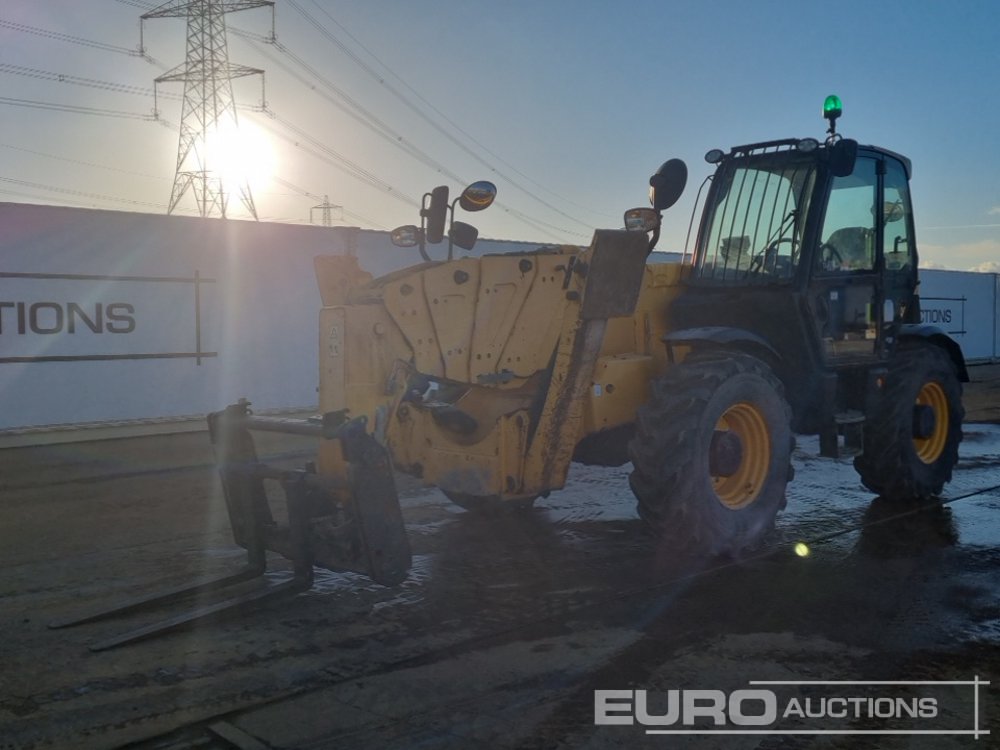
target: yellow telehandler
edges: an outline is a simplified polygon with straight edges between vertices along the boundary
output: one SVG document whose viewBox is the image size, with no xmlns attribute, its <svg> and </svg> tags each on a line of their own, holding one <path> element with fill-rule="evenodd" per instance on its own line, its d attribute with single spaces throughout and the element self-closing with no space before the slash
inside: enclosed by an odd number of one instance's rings
<svg viewBox="0 0 1000 750">
<path fill-rule="evenodd" d="M 886 149 L 861 145 L 835 132 L 841 103 L 830 96 L 823 111 L 830 124 L 826 139 L 786 139 L 707 152 L 713 166 L 690 263 L 646 262 L 659 236 L 661 212 L 677 202 L 688 178 L 684 162 L 670 159 L 650 179 L 651 208 L 628 210 L 623 231 L 597 230 L 589 248 L 545 247 L 533 252 L 454 258 L 454 248 L 472 249 L 478 232 L 455 218 L 456 206 L 475 212 L 490 206 L 497 190 L 490 182 L 473 183 L 450 205 L 446 186 L 425 195 L 419 223 L 394 230 L 395 244 L 418 248 L 424 263 L 376 279 L 365 273 L 353 257 L 322 256 L 314 262 L 323 304 L 319 319 L 320 417 L 301 421 L 253 416 L 244 401 L 210 416 L 209 423 L 236 541 L 249 552 L 244 578 L 264 572 L 266 549 L 293 559 L 296 573 L 282 591 L 311 586 L 312 566 L 361 571 L 380 583 L 394 585 L 406 578 L 410 556 L 392 470 L 415 476 L 469 510 L 519 509 L 564 486 L 572 461 L 633 466 L 630 481 L 641 517 L 660 533 L 679 531 L 712 554 L 736 554 L 759 543 L 785 502 L 795 433 L 818 434 L 822 456 L 853 456 L 862 481 L 871 491 L 897 499 L 935 496 L 951 477 L 962 433 L 961 382 L 968 378 L 960 347 L 941 330 L 921 324 L 909 160 Z M 257 461 L 251 434 L 256 429 L 316 435 L 317 461 L 299 471 L 278 470 Z M 287 523 L 277 523 L 264 483 L 281 484 L 287 501 Z M 427 248 L 448 239 L 447 259 L 432 261 Z"/>
</svg>

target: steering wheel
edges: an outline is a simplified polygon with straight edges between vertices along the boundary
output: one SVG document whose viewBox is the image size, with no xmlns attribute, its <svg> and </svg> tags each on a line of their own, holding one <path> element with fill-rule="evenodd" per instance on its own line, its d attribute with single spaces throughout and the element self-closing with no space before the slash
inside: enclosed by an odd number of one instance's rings
<svg viewBox="0 0 1000 750">
<path fill-rule="evenodd" d="M 771 267 L 771 272 L 775 272 L 779 245 L 785 243 L 794 244 L 795 240 L 790 237 L 785 237 L 773 241 L 766 247 L 762 253 L 756 256 L 750 264 L 749 271 L 752 275 L 761 272 L 766 264 L 770 263 Z"/>
<path fill-rule="evenodd" d="M 822 266 L 824 270 L 839 270 L 844 264 L 843 258 L 835 246 L 827 242 L 820 245 L 820 258 Z"/>
</svg>

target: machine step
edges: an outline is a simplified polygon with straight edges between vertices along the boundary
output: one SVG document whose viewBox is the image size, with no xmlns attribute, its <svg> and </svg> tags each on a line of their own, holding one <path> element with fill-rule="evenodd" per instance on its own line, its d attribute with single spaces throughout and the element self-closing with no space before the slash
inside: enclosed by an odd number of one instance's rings
<svg viewBox="0 0 1000 750">
<path fill-rule="evenodd" d="M 846 458 L 860 455 L 863 451 L 863 429 L 866 418 L 863 412 L 855 410 L 847 410 L 833 415 L 832 423 L 820 433 L 820 455 L 825 457 L 838 458 Z"/>
</svg>

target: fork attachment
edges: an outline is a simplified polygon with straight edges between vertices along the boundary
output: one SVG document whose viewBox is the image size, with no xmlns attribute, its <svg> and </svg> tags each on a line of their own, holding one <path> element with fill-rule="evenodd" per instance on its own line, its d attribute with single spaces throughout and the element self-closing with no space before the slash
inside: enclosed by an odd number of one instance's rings
<svg viewBox="0 0 1000 750">
<path fill-rule="evenodd" d="M 91 645 L 93 651 L 105 650 L 176 630 L 196 622 L 259 606 L 275 599 L 290 596 L 312 588 L 314 565 L 337 571 L 353 571 L 368 574 L 377 582 L 392 587 L 405 579 L 412 561 L 388 456 L 384 448 L 366 432 L 364 418 L 345 422 L 339 414 L 331 414 L 320 420 L 296 420 L 251 416 L 248 402 L 242 401 L 207 417 L 234 541 L 247 550 L 247 565 L 233 573 L 161 590 L 70 618 L 49 623 L 49 628 L 62 628 L 130 614 L 210 592 L 222 590 L 265 575 L 268 550 L 292 560 L 293 573 L 283 580 L 192 609 Z M 250 430 L 276 431 L 340 440 L 348 466 L 347 477 L 319 476 L 310 468 L 293 470 L 273 467 L 259 461 Z M 288 524 L 277 523 L 271 507 L 265 481 L 280 489 L 286 502 Z"/>
<path fill-rule="evenodd" d="M 347 421 L 339 411 L 319 419 L 297 420 L 249 415 L 249 403 L 242 401 L 209 416 L 209 426 L 236 543 L 250 551 L 260 542 L 264 548 L 292 559 L 307 558 L 315 565 L 335 571 L 349 570 L 366 574 L 377 582 L 390 587 L 404 581 L 411 564 L 411 554 L 400 509 L 391 463 L 384 447 L 365 431 L 365 417 Z M 312 435 L 325 440 L 339 440 L 348 469 L 345 476 L 321 475 L 310 469 L 291 472 L 266 466 L 258 461 L 250 430 Z M 274 522 L 264 485 L 264 479 L 279 479 L 290 502 L 293 494 L 299 496 L 305 527 L 302 540 L 291 540 L 286 528 Z M 297 484 L 291 495 L 288 488 L 292 477 Z"/>
</svg>

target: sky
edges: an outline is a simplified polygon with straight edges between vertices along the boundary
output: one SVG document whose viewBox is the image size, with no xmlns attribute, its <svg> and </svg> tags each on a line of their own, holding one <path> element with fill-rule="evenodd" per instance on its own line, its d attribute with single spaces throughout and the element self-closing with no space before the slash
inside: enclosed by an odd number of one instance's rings
<svg viewBox="0 0 1000 750">
<path fill-rule="evenodd" d="M 491 238 L 586 245 L 595 228 L 620 228 L 625 209 L 647 205 L 648 176 L 668 158 L 682 158 L 690 168 L 686 194 L 665 215 L 660 250 L 683 250 L 698 187 L 711 171 L 704 152 L 762 140 L 823 135 L 822 102 L 832 92 L 844 101 L 841 134 L 905 154 L 914 161 L 912 188 L 921 261 L 927 267 L 1000 271 L 1000 49 L 996 42 L 1000 5 L 996 0 L 789 2 L 778 0 L 645 0 L 626 3 L 579 0 L 276 0 L 275 43 L 269 43 L 271 11 L 254 9 L 226 14 L 230 61 L 264 70 L 263 97 L 260 75 L 233 81 L 241 127 L 255 134 L 250 154 L 235 157 L 251 172 L 254 200 L 260 220 L 319 224 L 328 199 L 334 224 L 380 229 L 418 222 L 419 201 L 434 186 L 445 183 L 455 197 L 466 183 L 485 178 L 498 185 L 497 204 L 476 216 L 460 216 Z M 152 80 L 185 60 L 185 20 L 150 18 L 143 26 L 145 57 L 138 54 L 141 14 L 161 4 L 151 0 L 3 0 L 0 17 L 0 200 L 165 213 L 176 165 L 183 83 L 159 83 L 155 120 Z M 177 214 L 197 214 L 190 194 L 177 205 Z M 235 198 L 229 216 L 248 216 Z"/>
</svg>

